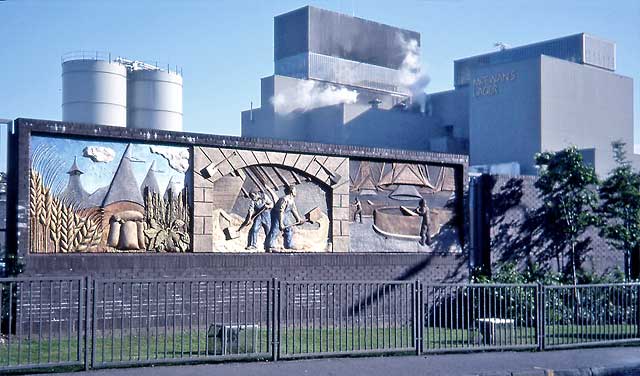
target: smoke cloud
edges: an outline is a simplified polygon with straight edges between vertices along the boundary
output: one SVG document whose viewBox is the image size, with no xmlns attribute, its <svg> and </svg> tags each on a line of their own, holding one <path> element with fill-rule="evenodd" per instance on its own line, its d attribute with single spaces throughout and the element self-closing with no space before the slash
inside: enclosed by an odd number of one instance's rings
<svg viewBox="0 0 640 376">
<path fill-rule="evenodd" d="M 92 146 L 83 148 L 83 157 L 90 158 L 93 162 L 100 163 L 106 163 L 110 162 L 115 158 L 116 152 L 112 149 L 108 147 L 100 146 Z"/>
<path fill-rule="evenodd" d="M 408 89 L 413 97 L 423 96 L 425 89 L 430 82 L 430 78 L 422 68 L 420 57 L 420 48 L 417 40 L 413 39 L 406 40 L 402 34 L 398 34 L 399 43 L 403 44 L 405 56 L 401 66 L 399 70 L 398 77 L 400 83 L 404 88 Z"/>
<path fill-rule="evenodd" d="M 168 162 L 170 167 L 176 171 L 182 173 L 186 172 L 189 167 L 189 153 L 187 148 L 178 148 L 172 147 L 158 146 L 152 145 L 154 146 L 150 146 L 150 152 L 156 154 L 160 155 L 165 158 Z"/>
<path fill-rule="evenodd" d="M 357 102 L 358 93 L 354 90 L 350 90 L 344 87 L 338 87 L 320 84 L 314 81 L 301 81 L 297 82 L 295 86 L 278 94 L 271 98 L 272 103 L 276 112 L 282 114 L 287 114 L 294 111 L 307 111 L 315 108 L 345 103 L 349 104 Z"/>
<path fill-rule="evenodd" d="M 635 144 L 634 147 L 634 154 L 640 154 L 640 144 Z"/>
</svg>

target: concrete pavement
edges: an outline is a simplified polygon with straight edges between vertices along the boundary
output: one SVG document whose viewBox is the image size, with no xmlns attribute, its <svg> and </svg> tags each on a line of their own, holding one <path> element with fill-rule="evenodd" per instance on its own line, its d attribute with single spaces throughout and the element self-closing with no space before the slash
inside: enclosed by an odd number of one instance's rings
<svg viewBox="0 0 640 376">
<path fill-rule="evenodd" d="M 69 376 L 122 376 L 126 375 L 145 376 L 185 376 L 218 375 L 241 376 L 311 375 L 386 376 L 469 376 L 473 375 L 492 376 L 553 376 L 640 375 L 640 347 L 619 347 L 538 352 L 495 352 L 437 355 L 377 357 L 336 358 L 270 362 L 250 362 L 171 366 L 162 366 L 99 370 L 61 374 Z"/>
</svg>

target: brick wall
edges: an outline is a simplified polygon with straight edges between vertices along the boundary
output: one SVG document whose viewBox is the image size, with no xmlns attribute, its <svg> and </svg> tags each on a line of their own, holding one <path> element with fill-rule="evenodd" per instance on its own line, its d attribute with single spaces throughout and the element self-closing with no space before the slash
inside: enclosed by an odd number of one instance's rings
<svg viewBox="0 0 640 376">
<path fill-rule="evenodd" d="M 224 254 L 130 254 L 99 254 L 31 255 L 23 276 L 57 276 L 90 275 L 95 278 L 235 278 L 242 279 L 269 278 L 273 277 L 290 280 L 412 280 L 419 279 L 426 282 L 464 282 L 468 276 L 467 257 L 463 254 L 347 254 L 343 253 L 323 254 L 244 254 L 240 255 Z"/>
<path fill-rule="evenodd" d="M 533 212 L 541 205 L 537 190 L 534 185 L 537 177 L 533 176 L 527 176 L 513 177 L 497 175 L 491 177 L 491 203 L 489 212 L 492 268 L 501 262 L 513 260 L 523 260 L 527 257 L 532 257 L 534 261 L 553 269 L 557 269 L 555 258 L 550 258 L 544 253 L 548 248 L 541 244 L 536 243 L 536 236 L 531 233 L 532 225 L 528 220 Z M 597 228 L 590 228 L 582 240 L 589 238 L 590 243 L 583 259 L 583 266 L 588 270 L 603 273 L 617 267 L 624 271 L 624 254 L 610 247 L 605 240 L 599 237 Z"/>
</svg>

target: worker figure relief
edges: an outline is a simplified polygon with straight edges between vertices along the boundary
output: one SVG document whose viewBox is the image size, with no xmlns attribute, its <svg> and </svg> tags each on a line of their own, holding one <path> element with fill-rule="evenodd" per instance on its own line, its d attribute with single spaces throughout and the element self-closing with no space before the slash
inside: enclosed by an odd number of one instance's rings
<svg viewBox="0 0 640 376">
<path fill-rule="evenodd" d="M 373 250 L 377 252 L 462 252 L 460 227 L 456 215 L 456 176 L 454 167 L 415 162 L 381 161 L 278 152 L 269 152 L 212 147 L 194 148 L 194 177 L 198 175 L 198 188 L 194 188 L 194 243 L 199 251 L 250 253 L 273 252 L 301 253 L 324 252 L 365 252 Z"/>
<path fill-rule="evenodd" d="M 265 237 L 269 235 L 271 223 L 271 210 L 274 206 L 272 200 L 262 192 L 256 191 L 252 191 L 249 196 L 250 202 L 247 210 L 247 214 L 243 223 L 241 224 L 240 229 L 249 225 L 251 225 L 249 232 L 247 250 L 253 250 L 257 249 L 257 242 L 259 233 L 261 228 L 264 230 Z"/>
<path fill-rule="evenodd" d="M 431 245 L 430 228 L 430 210 L 426 203 L 426 199 L 420 199 L 419 205 L 416 209 L 416 213 L 422 217 L 421 221 L 420 232 L 420 237 L 419 244 L 423 246 Z"/>
<path fill-rule="evenodd" d="M 294 226 L 300 225 L 305 222 L 298 212 L 295 201 L 296 191 L 295 186 L 287 185 L 284 189 L 285 195 L 278 200 L 272 212 L 271 221 L 271 226 L 269 234 L 267 238 L 267 252 L 277 252 L 276 244 L 278 236 L 282 231 L 283 237 L 283 244 L 285 249 L 295 250 L 296 248 L 293 243 Z"/>
<path fill-rule="evenodd" d="M 354 208 L 353 222 L 356 222 L 356 219 L 359 218 L 359 222 L 362 223 L 362 204 L 359 198 L 357 197 L 356 196 L 354 203 L 353 202 Z"/>
</svg>

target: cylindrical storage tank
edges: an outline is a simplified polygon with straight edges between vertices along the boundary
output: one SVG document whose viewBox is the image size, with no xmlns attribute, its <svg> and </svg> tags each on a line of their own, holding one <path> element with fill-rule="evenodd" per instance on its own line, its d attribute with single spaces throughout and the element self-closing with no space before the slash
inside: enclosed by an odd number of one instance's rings
<svg viewBox="0 0 640 376">
<path fill-rule="evenodd" d="M 63 83 L 62 104 L 62 121 L 87 123 L 125 127 L 127 120 L 127 70 L 125 66 L 119 63 L 106 60 L 95 60 L 84 59 L 80 60 L 70 60 L 62 63 L 62 79 Z"/>
<path fill-rule="evenodd" d="M 182 95 L 183 81 L 180 74 L 159 70 L 140 69 L 129 71 L 127 89 L 127 123 L 129 128 L 147 128 L 160 130 L 181 131 L 183 111 L 182 104 Z"/>
</svg>

